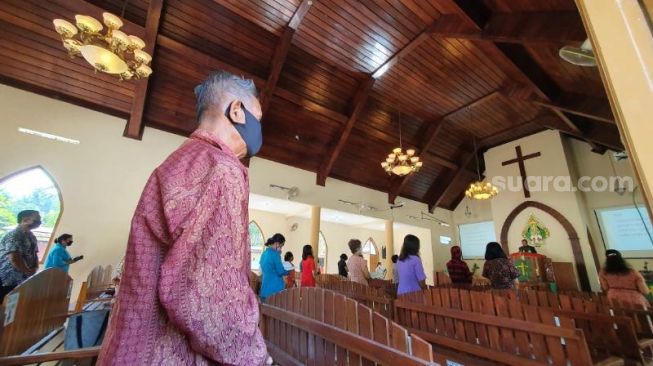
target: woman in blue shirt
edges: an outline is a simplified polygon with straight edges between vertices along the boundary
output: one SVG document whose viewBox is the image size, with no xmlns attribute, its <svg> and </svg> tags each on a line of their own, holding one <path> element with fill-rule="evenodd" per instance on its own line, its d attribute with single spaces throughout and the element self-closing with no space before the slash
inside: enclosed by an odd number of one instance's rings
<svg viewBox="0 0 653 366">
<path fill-rule="evenodd" d="M 71 257 L 66 248 L 67 247 L 73 244 L 73 236 L 70 234 L 63 234 L 55 240 L 55 246 L 51 249 L 45 262 L 45 268 L 58 268 L 62 270 L 67 273 L 69 269 L 69 265 L 78 261 L 84 257 L 80 256 L 73 258 Z"/>
<path fill-rule="evenodd" d="M 262 273 L 262 280 L 260 292 L 261 301 L 265 301 L 270 296 L 281 291 L 285 288 L 283 277 L 287 275 L 288 271 L 285 270 L 282 262 L 280 253 L 285 242 L 285 237 L 281 234 L 277 233 L 265 243 L 266 249 L 262 254 L 260 260 L 260 266 Z"/>
</svg>

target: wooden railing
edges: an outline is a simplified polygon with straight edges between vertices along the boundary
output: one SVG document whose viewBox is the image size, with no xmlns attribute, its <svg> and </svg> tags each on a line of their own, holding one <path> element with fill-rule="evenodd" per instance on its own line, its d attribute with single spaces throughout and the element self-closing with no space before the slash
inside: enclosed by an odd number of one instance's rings
<svg viewBox="0 0 653 366">
<path fill-rule="evenodd" d="M 272 357 L 281 365 L 300 365 L 304 364 L 337 365 L 353 364 L 374 365 L 431 365 L 434 360 L 446 365 L 446 359 L 434 356 L 430 345 L 419 337 L 410 334 L 402 327 L 373 311 L 368 307 L 340 294 L 318 288 L 298 288 L 284 291 L 272 296 L 261 307 L 262 319 L 261 326 Z"/>
<path fill-rule="evenodd" d="M 84 360 L 96 358 L 100 351 L 101 347 L 92 347 L 88 348 L 80 349 L 72 351 L 52 352 L 37 354 L 0 357 L 0 366 L 12 366 L 32 364 L 37 364 L 54 361 L 73 360 Z"/>
</svg>

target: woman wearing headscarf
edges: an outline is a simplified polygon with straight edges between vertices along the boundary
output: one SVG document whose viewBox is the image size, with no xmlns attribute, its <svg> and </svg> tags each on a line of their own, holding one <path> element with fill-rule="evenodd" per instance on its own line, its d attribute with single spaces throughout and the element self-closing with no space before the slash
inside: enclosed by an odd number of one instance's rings
<svg viewBox="0 0 653 366">
<path fill-rule="evenodd" d="M 455 284 L 472 284 L 472 273 L 469 269 L 468 265 L 462 259 L 462 252 L 460 246 L 454 246 L 450 248 L 451 256 L 451 260 L 446 264 L 448 273 L 452 283 Z"/>
</svg>

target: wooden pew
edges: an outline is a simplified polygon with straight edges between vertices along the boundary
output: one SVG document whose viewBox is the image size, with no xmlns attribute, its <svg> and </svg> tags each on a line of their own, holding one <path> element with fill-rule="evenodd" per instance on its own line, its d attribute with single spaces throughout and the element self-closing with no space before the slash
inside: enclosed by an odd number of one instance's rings
<svg viewBox="0 0 653 366">
<path fill-rule="evenodd" d="M 252 271 L 250 271 L 249 276 L 249 283 L 250 287 L 257 296 L 258 296 L 260 290 L 261 282 L 261 276 L 256 273 Z"/>
<path fill-rule="evenodd" d="M 317 288 L 294 288 L 271 296 L 267 303 L 261 304 L 261 325 L 268 349 L 275 361 L 284 366 L 291 365 L 388 365 L 433 365 L 434 360 L 446 366 L 446 359 L 433 354 L 431 346 L 419 337 L 409 334 L 405 329 L 362 304 L 335 292 Z"/>
<path fill-rule="evenodd" d="M 87 277 L 87 280 L 82 283 L 75 307 L 75 312 L 79 312 L 85 310 L 89 310 L 92 308 L 101 305 L 98 303 L 105 301 L 110 301 L 112 297 L 110 296 L 105 296 L 101 301 L 100 297 L 108 291 L 110 292 L 114 287 L 112 280 L 113 274 L 113 268 L 110 264 L 106 266 L 97 266 L 93 268 Z M 95 304 L 89 304 L 89 302 L 93 302 Z"/>
<path fill-rule="evenodd" d="M 324 281 L 318 281 L 318 286 L 330 290 L 337 292 L 364 304 L 384 316 L 392 319 L 393 313 L 392 305 L 393 299 L 383 288 L 372 287 L 346 280 L 332 280 L 331 279 Z M 320 279 L 323 275 L 319 275 Z"/>
<path fill-rule="evenodd" d="M 435 345 L 436 352 L 452 353 L 463 352 L 478 360 L 485 360 L 511 365 L 619 365 L 624 363 L 622 359 L 601 355 L 602 362 L 593 362 L 584 335 L 581 330 L 575 328 L 572 321 L 559 314 L 559 326 L 553 322 L 554 317 L 549 312 L 533 307 L 525 307 L 514 300 L 510 306 L 504 297 L 503 305 L 496 306 L 491 293 L 473 292 L 455 289 L 431 289 L 417 295 L 399 297 L 395 302 L 395 319 L 409 330 Z"/>
<path fill-rule="evenodd" d="M 63 325 L 68 315 L 68 308 L 70 300 L 70 294 L 72 287 L 72 279 L 64 272 L 59 269 L 53 268 L 39 272 L 18 286 L 6 296 L 3 305 L 8 315 L 4 320 L 12 320 L 9 323 L 5 322 L 2 336 L 0 340 L 0 356 L 16 355 L 23 352 L 45 337 L 63 331 Z"/>
<path fill-rule="evenodd" d="M 624 356 L 629 359 L 633 359 L 637 353 L 634 349 L 633 340 L 633 332 L 638 351 L 645 353 L 648 358 L 653 358 L 653 326 L 651 322 L 652 314 L 650 310 L 646 310 L 619 303 L 611 304 L 605 295 L 595 293 L 591 294 L 578 292 L 565 292 L 565 294 L 556 294 L 546 291 L 520 291 L 514 298 L 522 303 L 567 311 L 574 314 L 587 314 L 586 318 L 591 314 L 595 319 L 602 318 L 611 319 L 619 333 Z M 577 323 L 589 336 L 589 328 L 596 324 L 596 321 L 582 321 L 579 315 Z M 596 333 L 596 338 L 602 337 L 600 329 Z"/>
<path fill-rule="evenodd" d="M 37 354 L 0 357 L 0 366 L 14 366 L 30 364 L 36 364 L 40 365 L 46 362 L 65 361 L 91 361 L 98 357 L 101 347 L 91 347 L 72 351 L 50 352 Z"/>
</svg>

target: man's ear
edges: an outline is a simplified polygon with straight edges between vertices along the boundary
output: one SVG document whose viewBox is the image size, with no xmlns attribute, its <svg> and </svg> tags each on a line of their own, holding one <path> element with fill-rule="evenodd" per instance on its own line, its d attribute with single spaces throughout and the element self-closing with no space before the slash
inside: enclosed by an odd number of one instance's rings
<svg viewBox="0 0 653 366">
<path fill-rule="evenodd" d="M 242 104 L 243 103 L 239 100 L 235 100 L 230 104 L 229 109 L 229 114 L 230 118 L 233 122 L 241 124 L 245 124 L 246 120 L 245 115 Z"/>
</svg>

